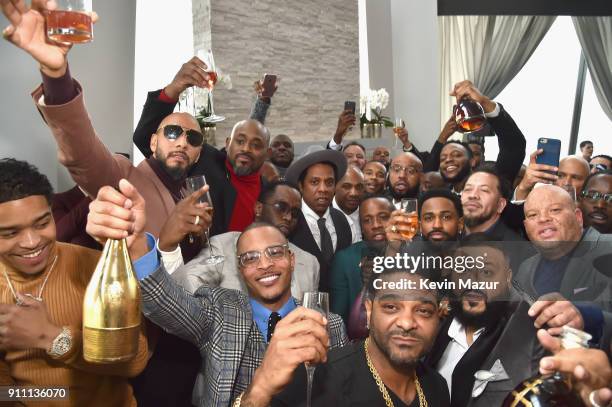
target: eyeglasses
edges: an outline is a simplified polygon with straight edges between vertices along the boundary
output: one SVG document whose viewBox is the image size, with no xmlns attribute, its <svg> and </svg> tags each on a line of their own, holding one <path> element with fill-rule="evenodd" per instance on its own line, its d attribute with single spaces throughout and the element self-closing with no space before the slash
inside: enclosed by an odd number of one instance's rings
<svg viewBox="0 0 612 407">
<path fill-rule="evenodd" d="M 409 166 L 411 167 L 404 167 L 398 164 L 391 165 L 391 169 L 394 173 L 398 174 L 402 172 L 406 173 L 409 175 L 414 175 L 418 173 L 418 171 L 415 167 Z"/>
<path fill-rule="evenodd" d="M 284 258 L 289 249 L 289 245 L 286 243 L 286 244 L 267 247 L 263 252 L 266 257 L 270 260 L 274 262 Z M 262 254 L 262 252 L 258 251 L 248 251 L 237 256 L 238 261 L 241 267 L 253 267 L 258 264 Z"/>
<path fill-rule="evenodd" d="M 301 211 L 301 208 L 292 208 L 289 204 L 285 202 L 279 201 L 280 202 L 270 203 L 263 202 L 262 204 L 264 205 L 273 207 L 276 212 L 281 215 L 285 215 L 290 213 L 293 219 L 297 219 Z"/>
<path fill-rule="evenodd" d="M 174 141 L 181 137 L 184 132 L 186 135 L 187 141 L 191 146 L 195 147 L 199 147 L 203 144 L 204 138 L 202 133 L 192 129 L 187 129 L 178 125 L 170 124 L 158 129 L 158 131 L 163 128 L 163 133 L 165 137 L 169 140 Z"/>
<path fill-rule="evenodd" d="M 611 203 L 612 201 L 612 193 L 605 194 L 600 192 L 594 191 L 582 191 L 581 196 L 591 201 L 591 202 L 604 201 L 607 203 Z"/>
</svg>

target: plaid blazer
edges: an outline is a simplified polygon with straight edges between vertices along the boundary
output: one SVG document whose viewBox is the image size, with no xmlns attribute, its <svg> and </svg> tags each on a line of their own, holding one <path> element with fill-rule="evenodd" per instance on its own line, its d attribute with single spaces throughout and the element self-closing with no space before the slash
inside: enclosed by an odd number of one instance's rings
<svg viewBox="0 0 612 407">
<path fill-rule="evenodd" d="M 195 344 L 199 349 L 202 356 L 203 393 L 194 397 L 202 407 L 227 406 L 247 388 L 264 356 L 266 348 L 265 341 L 254 321 L 248 297 L 239 291 L 216 287 L 201 286 L 193 295 L 173 281 L 161 266 L 151 275 L 140 281 L 142 294 L 143 312 L 145 316 L 168 332 Z M 330 314 L 328 318 L 331 348 L 344 346 L 348 341 L 343 322 L 337 314 Z"/>
</svg>

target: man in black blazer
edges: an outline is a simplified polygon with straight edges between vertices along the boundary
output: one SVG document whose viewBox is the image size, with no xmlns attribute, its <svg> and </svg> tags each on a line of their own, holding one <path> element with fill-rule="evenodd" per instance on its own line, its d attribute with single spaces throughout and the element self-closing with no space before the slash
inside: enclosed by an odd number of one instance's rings
<svg viewBox="0 0 612 407">
<path fill-rule="evenodd" d="M 274 92 L 268 94 L 260 93 L 254 105 L 249 120 L 238 122 L 234 127 L 224 149 L 219 150 L 207 144 L 202 145 L 201 155 L 190 171 L 189 175 L 204 175 L 210 187 L 210 194 L 214 209 L 213 223 L 210 228 L 210 236 L 232 231 L 241 231 L 255 219 L 253 209 L 263 180 L 259 174 L 260 169 L 267 157 L 270 138 L 269 131 L 263 125 Z M 196 57 L 183 65 L 170 84 L 160 90 L 149 92 L 132 140 L 146 158 L 151 155 L 150 141 L 163 119 L 174 111 L 180 94 L 190 86 L 201 84 L 205 81 L 204 63 Z M 244 220 L 235 218 L 245 213 L 249 215 L 250 219 L 246 216 Z M 246 187 L 246 193 L 241 188 Z"/>
<path fill-rule="evenodd" d="M 518 173 L 525 157 L 526 139 L 512 118 L 505 110 L 503 106 L 484 95 L 469 81 L 463 81 L 455 84 L 452 94 L 458 101 L 465 97 L 469 98 L 479 103 L 483 108 L 488 123 L 497 136 L 499 152 L 495 165 L 501 176 L 512 182 Z M 471 170 L 473 162 L 473 153 L 467 144 L 452 141 L 442 144 L 439 140 L 432 149 L 430 162 L 425 164 L 426 171 L 431 171 L 439 168 L 442 176 L 452 187 L 455 192 L 460 193 L 464 183 Z"/>
<path fill-rule="evenodd" d="M 477 233 L 485 233 L 491 240 L 504 241 L 524 241 L 525 239 L 505 224 L 502 219 L 502 215 L 507 207 L 510 190 L 509 182 L 504 177 L 500 177 L 498 170 L 493 166 L 484 165 L 468 176 L 461 197 L 461 201 L 463 208 L 466 234 Z"/>
<path fill-rule="evenodd" d="M 529 304 L 522 299 L 521 295 L 511 284 L 512 275 L 510 254 L 514 255 L 513 248 L 507 249 L 507 243 L 490 241 L 485 234 L 478 233 L 469 236 L 461 242 L 461 247 L 452 253 L 454 257 L 478 257 L 486 253 L 485 269 L 481 270 L 476 267 L 460 273 L 452 269 L 447 279 L 455 285 L 450 291 L 450 315 L 441 325 L 440 330 L 425 362 L 445 377 L 451 397 L 451 407 L 480 407 L 499 406 L 510 391 L 521 381 L 534 375 L 538 372 L 537 360 L 544 353 L 537 340 L 534 320 L 528 314 Z M 473 281 L 497 284 L 483 289 L 458 288 L 458 283 Z"/>
<path fill-rule="evenodd" d="M 337 181 L 344 176 L 347 168 L 347 161 L 343 154 L 334 150 L 322 150 L 307 155 L 294 162 L 287 170 L 285 178 L 288 182 L 297 185 L 302 193 L 302 209 L 295 232 L 289 237 L 292 243 L 315 256 L 320 264 L 319 290 L 329 292 L 329 278 L 328 273 L 334 253 L 351 245 L 352 237 L 350 226 L 344 214 L 331 206 Z"/>
</svg>

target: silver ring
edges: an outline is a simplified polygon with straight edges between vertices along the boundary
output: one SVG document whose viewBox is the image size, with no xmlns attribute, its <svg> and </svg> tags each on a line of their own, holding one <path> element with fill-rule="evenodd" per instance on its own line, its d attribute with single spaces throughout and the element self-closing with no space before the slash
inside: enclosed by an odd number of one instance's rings
<svg viewBox="0 0 612 407">
<path fill-rule="evenodd" d="M 391 227 L 391 231 L 394 233 L 398 233 L 398 230 L 396 225 L 394 225 Z"/>
<path fill-rule="evenodd" d="M 595 400 L 595 396 L 596 390 L 593 390 L 589 395 L 589 401 L 592 407 L 601 407 Z"/>
<path fill-rule="evenodd" d="M 200 218 L 199 215 L 196 215 L 195 222 L 194 220 L 194 225 L 197 225 L 195 226 L 199 225 Z"/>
</svg>

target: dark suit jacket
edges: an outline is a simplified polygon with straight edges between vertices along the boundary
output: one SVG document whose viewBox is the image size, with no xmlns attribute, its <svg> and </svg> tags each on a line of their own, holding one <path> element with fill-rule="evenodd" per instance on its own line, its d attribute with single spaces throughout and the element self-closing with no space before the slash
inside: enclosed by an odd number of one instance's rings
<svg viewBox="0 0 612 407">
<path fill-rule="evenodd" d="M 585 232 L 581 240 L 572 252 L 564 274 L 559 292 L 565 298 L 571 302 L 596 305 L 602 309 L 605 323 L 603 333 L 600 343 L 605 351 L 609 352 L 610 335 L 612 337 L 612 286 L 610 282 L 610 259 L 612 259 L 612 235 L 606 234 L 601 234 L 593 228 L 589 227 Z M 539 297 L 533 284 L 537 268 L 542 258 L 542 254 L 538 253 L 523 262 L 518 272 L 514 277 L 522 287 L 525 292 L 534 298 Z"/>
<path fill-rule="evenodd" d="M 325 292 L 329 292 L 329 271 L 331 264 L 324 261 L 321 251 L 311 232 L 304 215 L 300 212 L 296 229 L 290 239 L 292 243 L 315 256 L 319 262 L 320 268 L 319 290 Z M 337 240 L 335 253 L 351 245 L 352 237 L 351 230 L 345 215 L 341 212 L 330 206 L 330 214 L 335 227 Z"/>
<path fill-rule="evenodd" d="M 337 251 L 332 261 L 330 272 L 330 311 L 334 312 L 342 317 L 348 327 L 348 319 L 351 308 L 362 288 L 362 273 L 360 265 L 363 250 L 366 246 L 365 241 L 359 241 L 340 251 Z"/>
<path fill-rule="evenodd" d="M 523 380 L 532 376 L 537 373 L 539 359 L 544 353 L 537 339 L 533 321 L 527 314 L 530 305 L 524 302 L 515 302 L 496 326 L 485 331 L 470 347 L 457 364 L 452 375 L 451 407 L 481 407 L 500 406 L 506 395 Z M 483 393 L 476 398 L 471 397 L 475 380 L 474 375 L 477 370 L 490 370 L 497 360 L 499 360 L 510 379 L 489 382 Z M 436 370 L 440 360 L 451 340 L 447 332 L 453 318 L 449 317 L 442 325 L 432 348 L 424 362 Z"/>
<path fill-rule="evenodd" d="M 236 198 L 236 191 L 230 181 L 230 175 L 225 165 L 227 155 L 224 150 L 220 151 L 209 145 L 205 144 L 202 148 L 201 154 L 199 159 L 192 168 L 189 175 L 204 175 L 210 187 L 210 194 L 214 209 L 213 222 L 210 229 L 211 236 L 227 232 L 229 227 L 230 221 Z M 162 120 L 174 110 L 175 104 L 159 101 L 160 90 L 149 92 L 140 119 L 133 136 L 134 143 L 146 157 L 151 155 L 149 144 L 151 136 L 158 128 Z M 265 117 L 265 111 L 257 116 L 251 116 L 261 121 L 259 115 Z"/>
</svg>

